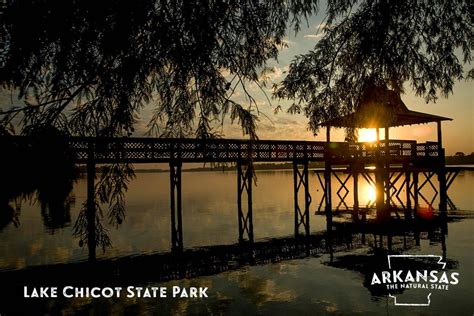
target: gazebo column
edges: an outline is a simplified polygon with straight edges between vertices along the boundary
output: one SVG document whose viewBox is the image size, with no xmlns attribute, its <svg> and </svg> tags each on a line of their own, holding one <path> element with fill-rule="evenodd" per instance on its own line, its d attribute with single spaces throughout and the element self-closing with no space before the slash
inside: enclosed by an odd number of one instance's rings
<svg viewBox="0 0 474 316">
<path fill-rule="evenodd" d="M 384 162 L 382 156 L 381 158 L 380 141 L 379 132 L 379 128 L 377 128 L 377 139 L 376 158 L 375 181 L 376 201 L 377 219 L 383 219 L 385 216 L 384 189 Z"/>
<path fill-rule="evenodd" d="M 442 145 L 442 134 L 441 121 L 437 121 L 437 125 L 438 147 L 438 179 L 439 183 L 440 201 L 439 208 L 440 212 L 443 217 L 447 215 L 447 190 L 446 179 L 445 158 L 445 154 L 444 149 Z"/>
<path fill-rule="evenodd" d="M 385 192 L 385 202 L 388 214 L 390 214 L 391 203 L 390 180 L 390 152 L 389 131 L 389 127 L 385 127 L 385 170 L 384 174 Z"/>
</svg>

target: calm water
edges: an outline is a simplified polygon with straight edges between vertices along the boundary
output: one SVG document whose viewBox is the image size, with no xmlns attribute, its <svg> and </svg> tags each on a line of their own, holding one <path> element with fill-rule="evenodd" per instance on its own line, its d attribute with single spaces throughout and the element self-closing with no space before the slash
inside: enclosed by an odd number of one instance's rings
<svg viewBox="0 0 474 316">
<path fill-rule="evenodd" d="M 214 275 L 166 282 L 159 285 L 185 285 L 208 286 L 210 298 L 204 300 L 154 299 L 82 299 L 50 302 L 41 307 L 48 311 L 70 312 L 79 308 L 91 312 L 137 312 L 172 313 L 188 312 L 195 313 L 209 312 L 235 314 L 252 313 L 287 314 L 311 312 L 353 314 L 409 314 L 415 312 L 422 314 L 446 314 L 454 305 L 460 314 L 472 315 L 474 308 L 474 261 L 474 220 L 470 213 L 474 210 L 474 172 L 463 172 L 457 178 L 447 193 L 465 218 L 449 223 L 445 243 L 447 259 L 454 262 L 455 271 L 460 272 L 460 284 L 448 291 L 435 293 L 430 307 L 407 308 L 392 305 L 394 300 L 372 294 L 364 285 L 364 273 L 356 268 L 358 260 L 368 260 L 372 257 L 374 243 L 370 238 L 366 244 L 336 252 L 331 256 L 323 253 L 303 259 L 289 260 L 261 265 L 252 265 Z M 61 225 L 46 225 L 53 215 L 40 212 L 40 206 L 32 200 L 23 201 L 17 225 L 10 224 L 0 231 L 0 270 L 17 269 L 40 265 L 75 262 L 87 260 L 87 249 L 78 246 L 78 240 L 72 237 L 73 225 L 86 194 L 86 180 L 79 179 L 74 188 L 70 219 L 63 217 Z M 118 228 L 109 224 L 105 213 L 103 221 L 113 245 L 104 252 L 97 250 L 98 259 L 103 259 L 170 251 L 169 177 L 167 173 L 137 173 L 136 179 L 131 182 L 126 197 L 126 219 Z M 236 174 L 232 172 L 185 172 L 183 176 L 183 214 L 184 248 L 191 248 L 212 245 L 234 245 L 238 239 L 236 196 Z M 256 240 L 292 235 L 294 231 L 293 196 L 293 175 L 291 171 L 267 171 L 258 173 L 258 182 L 254 190 L 254 232 Z M 311 232 L 316 233 L 326 231 L 325 216 L 315 214 L 321 195 L 315 174 L 311 173 Z M 422 238 L 420 245 L 404 248 L 403 253 L 443 255 L 442 245 L 434 239 Z M 373 190 L 361 179 L 360 194 L 360 205 L 370 204 L 374 197 Z M 434 191 L 427 186 L 422 193 L 430 200 Z M 353 266 L 344 264 L 346 258 L 352 258 Z M 350 193 L 346 199 L 347 205 L 353 206 Z M 344 221 L 345 217 L 335 217 L 335 221 Z M 335 206 L 339 203 L 334 192 Z"/>
</svg>

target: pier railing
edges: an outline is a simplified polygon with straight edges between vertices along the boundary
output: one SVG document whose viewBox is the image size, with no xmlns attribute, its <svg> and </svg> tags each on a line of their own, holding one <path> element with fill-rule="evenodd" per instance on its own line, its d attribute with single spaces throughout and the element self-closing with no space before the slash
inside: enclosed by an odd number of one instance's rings
<svg viewBox="0 0 474 316">
<path fill-rule="evenodd" d="M 386 142 L 374 143 L 357 143 L 353 144 L 342 142 L 331 142 L 280 141 L 266 140 L 251 141 L 243 140 L 223 140 L 171 139 L 141 138 L 71 138 L 69 141 L 70 147 L 76 154 L 77 162 L 85 162 L 92 153 L 96 162 L 118 162 L 122 161 L 135 162 L 166 162 L 177 160 L 184 162 L 232 162 L 243 160 L 263 161 L 267 162 L 304 160 L 311 161 L 323 161 L 329 157 L 334 159 L 371 158 L 388 156 L 394 158 L 405 158 L 436 157 L 438 153 L 438 144 L 430 142 L 421 144 L 414 141 L 396 140 L 390 140 L 387 146 Z"/>
<path fill-rule="evenodd" d="M 133 163 L 162 162 L 180 161 L 185 162 L 234 162 L 251 160 L 257 162 L 315 161 L 321 161 L 332 160 L 336 162 L 354 159 L 376 159 L 380 157 L 388 157 L 395 160 L 400 159 L 428 159 L 437 157 L 439 153 L 439 147 L 437 142 L 418 143 L 410 140 L 389 140 L 388 145 L 385 141 L 375 142 L 349 143 L 345 142 L 326 142 L 263 140 L 250 141 L 246 140 L 218 139 L 209 140 L 193 139 L 136 138 L 104 138 L 82 137 L 70 137 L 65 139 L 69 149 L 77 163 L 86 163 L 90 158 L 96 163 L 128 162 Z M 13 136 L 14 142 L 20 146 L 30 146 L 38 141 L 33 138 Z"/>
<path fill-rule="evenodd" d="M 95 201 L 95 179 L 96 165 L 106 163 L 132 163 L 165 162 L 170 165 L 171 248 L 181 251 L 183 247 L 182 204 L 182 163 L 191 162 L 236 162 L 237 176 L 237 206 L 239 225 L 239 242 L 254 241 L 253 228 L 252 184 L 254 180 L 252 162 L 273 162 L 284 161 L 293 163 L 295 237 L 303 231 L 306 236 L 310 236 L 310 208 L 311 200 L 309 180 L 309 161 L 325 161 L 323 178 L 317 173 L 318 180 L 323 193 L 319 209 L 324 204 L 327 216 L 332 216 L 333 187 L 340 187 L 333 193 L 341 200 L 336 209 L 341 205 L 348 207 L 344 200 L 350 192 L 346 185 L 352 176 L 354 183 L 354 205 L 352 213 L 355 221 L 359 219 L 358 186 L 358 178 L 364 179 L 380 193 L 375 202 L 377 217 L 386 218 L 390 216 L 395 201 L 400 201 L 399 195 L 403 189 L 406 194 L 406 214 L 416 210 L 419 204 L 419 199 L 425 199 L 419 190 L 428 183 L 435 188 L 430 179 L 437 173 L 440 185 L 432 201 L 427 201 L 431 206 L 439 191 L 440 198 L 440 211 L 445 212 L 448 198 L 446 192 L 450 182 L 446 182 L 443 150 L 438 143 L 429 142 L 422 144 L 405 140 L 390 140 L 370 143 L 320 142 L 261 140 L 256 141 L 220 139 L 214 140 L 146 138 L 97 138 L 77 137 L 56 138 L 0 137 L 0 146 L 4 151 L 15 150 L 24 155 L 40 155 L 45 151 L 58 149 L 77 163 L 87 164 L 87 206 L 91 216 L 96 212 Z M 338 176 L 334 167 L 347 165 L 349 173 L 342 178 Z M 364 169 L 376 164 L 374 178 Z M 427 173 L 426 180 L 419 184 L 419 173 Z M 90 246 L 89 252 L 95 259 L 95 247 Z M 392 169 L 403 163 L 403 172 Z M 331 174 L 336 177 L 335 185 L 331 184 Z M 399 184 L 401 177 L 404 181 Z"/>
<path fill-rule="evenodd" d="M 177 160 L 184 162 L 233 162 L 241 160 L 268 161 L 319 160 L 324 160 L 325 144 L 318 142 L 276 141 L 215 140 L 181 139 L 124 138 L 104 139 L 82 138 L 71 138 L 69 142 L 71 149 L 75 152 L 78 162 L 86 161 L 93 152 L 95 162 L 114 162 L 118 161 L 139 162 L 167 162 Z"/>
</svg>

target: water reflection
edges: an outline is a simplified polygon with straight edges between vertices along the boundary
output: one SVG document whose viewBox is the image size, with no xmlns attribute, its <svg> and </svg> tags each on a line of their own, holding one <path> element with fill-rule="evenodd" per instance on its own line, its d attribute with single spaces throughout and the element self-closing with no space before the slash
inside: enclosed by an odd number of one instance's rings
<svg viewBox="0 0 474 316">
<path fill-rule="evenodd" d="M 39 130 L 27 130 L 26 135 L 32 136 L 29 142 L 13 141 L 13 137 L 6 135 L 0 138 L 0 147 L 4 150 L 0 158 L 0 164 L 3 176 L 0 194 L 0 232 L 11 224 L 17 228 L 21 225 L 20 217 L 22 205 L 29 204 L 39 208 L 44 226 L 49 233 L 54 234 L 60 229 L 69 226 L 71 222 L 71 209 L 75 207 L 76 198 L 72 188 L 80 176 L 78 167 L 74 164 L 74 160 L 70 151 L 66 135 L 54 129 L 40 127 Z M 112 245 L 106 229 L 102 223 L 105 212 L 108 224 L 118 227 L 125 219 L 125 194 L 127 190 L 127 183 L 134 177 L 133 168 L 130 164 L 114 164 L 99 167 L 101 172 L 96 185 L 92 187 L 89 193 L 89 198 L 81 203 L 81 208 L 75 220 L 72 236 L 78 239 L 78 245 L 82 247 L 87 246 L 89 250 L 89 258 L 94 259 L 97 245 L 104 250 Z M 87 175 L 95 181 L 95 167 L 92 175 Z M 103 205 L 108 206 L 105 211 Z"/>
<path fill-rule="evenodd" d="M 101 260 L 92 264 L 84 262 L 33 267 L 25 271 L 19 271 L 11 273 L 17 276 L 24 276 L 26 280 L 43 280 L 47 279 L 62 282 L 79 281 L 114 280 L 116 275 L 120 275 L 119 281 L 129 280 L 160 281 L 207 275 L 235 269 L 249 265 L 261 264 L 324 254 L 330 254 L 329 264 L 349 268 L 340 258 L 336 263 L 333 259 L 334 253 L 361 248 L 369 247 L 373 250 L 372 254 L 389 253 L 397 253 L 419 246 L 420 240 L 429 240 L 433 243 L 440 244 L 444 257 L 446 257 L 445 230 L 445 224 L 441 218 L 429 222 L 419 222 L 394 220 L 388 224 L 381 224 L 369 221 L 365 223 L 335 222 L 328 226 L 329 230 L 303 237 L 294 237 L 274 238 L 252 243 L 210 246 L 186 250 L 182 252 L 169 252 L 119 258 L 111 260 Z M 360 261 L 353 261 L 354 264 L 360 264 Z M 357 270 L 354 265 L 350 270 Z M 370 256 L 377 260 L 377 256 Z"/>
<path fill-rule="evenodd" d="M 159 282 L 193 283 L 199 286 L 207 282 L 223 290 L 204 303 L 182 302 L 160 302 L 159 311 L 217 311 L 248 304 L 259 311 L 276 302 L 284 303 L 295 308 L 302 298 L 298 288 L 303 285 L 309 274 L 301 271 L 308 261 L 320 260 L 330 271 L 312 271 L 312 280 L 324 280 L 330 277 L 337 278 L 349 271 L 362 277 L 353 286 L 361 297 L 361 286 L 376 300 L 383 300 L 387 292 L 369 286 L 370 269 L 385 266 L 387 253 L 417 252 L 425 243 L 448 259 L 448 269 L 455 269 L 467 263 L 447 254 L 450 248 L 446 243 L 447 223 L 435 216 L 427 220 L 395 220 L 386 224 L 374 224 L 370 212 L 363 221 L 353 222 L 350 213 L 336 212 L 328 222 L 323 215 L 312 215 L 311 234 L 308 238 L 296 238 L 292 237 L 265 239 L 270 236 L 290 235 L 293 231 L 292 192 L 291 172 L 269 172 L 260 174 L 258 185 L 255 189 L 255 224 L 256 242 L 252 244 L 238 244 L 235 205 L 235 173 L 184 173 L 183 193 L 185 250 L 181 253 L 170 252 L 169 205 L 166 173 L 139 174 L 136 180 L 129 183 L 129 190 L 124 197 L 128 202 L 120 228 L 116 229 L 118 222 L 100 221 L 114 245 L 105 252 L 97 251 L 97 262 L 77 262 L 86 260 L 91 253 L 80 250 L 77 239 L 71 238 L 74 227 L 67 226 L 68 221 L 60 211 L 56 219 L 48 206 L 50 222 L 63 223 L 65 227 L 56 226 L 55 236 L 48 237 L 37 229 L 37 220 L 41 218 L 45 226 L 45 217 L 38 209 L 42 204 L 15 204 L 15 199 L 8 204 L 23 223 L 16 229 L 10 220 L 0 235 L 2 239 L 0 267 L 15 267 L 20 271 L 0 272 L 2 281 L 16 289 L 10 293 L 0 293 L 1 297 L 21 305 L 17 298 L 23 284 L 53 285 L 58 286 L 65 283 L 101 285 L 122 284 L 142 284 L 146 286 Z M 149 302 L 122 300 L 117 301 L 76 299 L 71 301 L 61 300 L 37 302 L 35 307 L 65 311 L 83 307 L 89 311 L 103 309 L 113 311 L 115 306 L 142 311 L 156 310 L 157 305 Z M 86 179 L 78 178 L 72 196 L 76 199 L 70 201 L 69 222 L 79 215 L 86 200 Z M 338 312 L 341 308 L 336 292 L 329 296 L 307 301 L 316 310 Z M 465 212 L 450 212 L 451 225 L 472 215 Z M 299 279 L 298 283 L 281 284 L 276 274 Z M 452 192 L 459 197 L 460 205 L 470 205 L 469 195 L 460 195 L 459 190 Z M 26 225 L 33 238 L 28 240 L 23 234 Z M 218 183 L 211 195 L 208 183 Z M 317 188 L 311 187 L 312 196 L 318 198 Z M 238 294 L 226 290 L 235 285 Z M 286 269 L 282 273 L 264 269 Z M 334 286 L 329 280 L 328 287 L 326 291 Z M 97 176 L 99 184 L 102 175 Z"/>
<path fill-rule="evenodd" d="M 118 171 L 98 173 L 95 191 L 118 192 L 111 203 L 97 195 L 95 201 L 97 209 L 95 222 L 89 228 L 85 212 L 87 204 L 87 180 L 83 177 L 76 178 L 74 190 L 64 198 L 54 199 L 54 194 L 40 194 L 45 203 L 38 201 L 35 194 L 25 194 L 3 203 L 1 221 L 3 232 L 0 238 L 3 242 L 0 251 L 5 254 L 0 262 L 0 268 L 11 268 L 15 267 L 13 257 L 23 258 L 33 264 L 62 263 L 63 257 L 53 257 L 49 249 L 61 247 L 70 249 L 67 261 L 85 260 L 89 254 L 83 251 L 80 246 L 87 250 L 89 243 L 88 231 L 93 228 L 97 235 L 91 239 L 93 245 L 99 245 L 99 251 L 93 249 L 93 255 L 101 259 L 136 254 L 162 252 L 170 249 L 170 229 L 168 173 L 139 173 L 137 179 L 118 182 L 114 180 L 102 180 Z M 235 172 L 185 173 L 183 175 L 183 195 L 184 215 L 183 220 L 184 242 L 185 248 L 221 244 L 233 244 L 237 239 Z M 292 179 L 290 172 L 280 171 L 260 172 L 254 195 L 254 213 L 255 239 L 259 239 L 277 236 L 290 235 L 294 229 Z M 472 197 L 466 191 L 474 180 L 472 176 L 460 175 L 459 184 L 455 181 L 452 192 L 453 199 L 461 208 L 469 208 L 473 204 Z M 14 245 L 21 243 L 37 243 L 43 241 L 41 249 L 43 256 L 31 261 L 32 255 L 24 252 L 28 249 Z M 327 230 L 325 214 L 311 215 L 311 233 Z M 333 221 L 352 220 L 350 212 L 341 210 L 333 213 Z M 317 208 L 316 202 L 322 194 L 316 185 L 310 185 L 310 193 L 313 198 L 312 210 Z M 61 235 L 56 239 L 46 238 L 36 223 L 40 218 L 46 230 Z M 370 185 L 360 186 L 360 193 L 370 190 Z M 118 172 L 129 173 L 130 169 L 123 165 Z M 317 183 L 315 174 L 311 174 L 310 183 Z M 65 184 L 56 184 L 56 188 L 68 188 Z M 120 186 L 126 187 L 129 191 L 117 190 Z M 457 211 L 450 211 L 450 217 L 456 216 Z M 364 212 L 361 219 L 366 220 L 368 215 Z M 102 183 L 107 183 L 108 190 L 104 190 Z M 100 236 L 106 237 L 108 242 L 101 241 Z M 361 193 L 360 204 L 365 203 Z M 113 245 L 108 249 L 100 246 Z M 352 204 L 350 195 L 347 203 Z M 127 201 L 126 212 L 123 202 Z M 115 177 L 119 180 L 124 177 Z"/>
<path fill-rule="evenodd" d="M 3 200 L 3 204 L 1 201 L 0 208 L 0 231 L 1 231 L 10 224 L 15 225 L 13 226 L 18 227 L 20 223 L 19 220 L 20 210 L 21 212 L 21 207 L 18 206 L 19 202 L 15 200 L 15 207 L 14 207 L 10 205 L 8 200 Z"/>
<path fill-rule="evenodd" d="M 374 298 L 380 299 L 386 296 L 388 292 L 385 287 L 376 287 L 369 285 L 372 273 L 383 270 L 386 266 L 387 254 L 395 254 L 416 249 L 422 240 L 427 240 L 433 245 L 437 245 L 446 258 L 445 225 L 440 217 L 429 222 L 401 221 L 394 219 L 390 224 L 382 224 L 369 221 L 365 223 L 335 222 L 326 231 L 301 238 L 288 237 L 270 239 L 253 243 L 212 246 L 186 250 L 178 253 L 174 252 L 125 257 L 112 260 L 40 266 L 18 271 L 5 271 L 0 273 L 1 279 L 11 287 L 2 287 L 1 297 L 17 301 L 23 285 L 36 286 L 52 285 L 57 286 L 73 285 L 80 286 L 126 286 L 132 284 L 146 284 L 207 276 L 235 270 L 242 271 L 229 276 L 228 282 L 238 283 L 241 291 L 258 309 L 271 301 L 292 302 L 298 295 L 291 289 L 279 289 L 274 280 L 275 275 L 257 277 L 248 275 L 245 271 L 245 267 L 270 264 L 301 258 L 317 258 L 326 254 L 328 259 L 322 262 L 329 267 L 357 272 L 362 275 L 362 284 Z M 458 268 L 459 264 L 456 260 L 448 259 L 447 270 Z M 78 299 L 73 301 L 80 306 L 91 302 Z M 390 292 L 401 294 L 404 290 Z M 128 304 L 126 300 L 119 304 Z"/>
<path fill-rule="evenodd" d="M 77 174 L 73 161 L 67 150 L 67 143 L 64 137 L 52 130 L 44 130 L 37 133 L 32 143 L 26 144 L 11 141 L 8 136 L 0 137 L 0 145 L 2 152 L 0 159 L 0 167 L 2 171 L 2 189 L 0 193 L 0 231 L 11 223 L 16 227 L 20 225 L 20 216 L 22 204 L 31 203 L 39 205 L 44 225 L 52 234 L 57 229 L 67 226 L 71 220 L 70 210 L 74 205 L 75 199 L 72 193 L 73 187 Z M 50 136 L 43 139 L 44 135 Z"/>
</svg>

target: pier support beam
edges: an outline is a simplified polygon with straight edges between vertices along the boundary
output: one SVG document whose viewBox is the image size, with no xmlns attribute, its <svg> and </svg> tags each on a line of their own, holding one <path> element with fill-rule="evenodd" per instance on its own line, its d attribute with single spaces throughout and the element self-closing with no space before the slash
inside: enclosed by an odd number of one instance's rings
<svg viewBox="0 0 474 316">
<path fill-rule="evenodd" d="M 332 228 L 332 201 L 331 180 L 332 168 L 330 163 L 331 157 L 331 140 L 330 125 L 326 125 L 326 135 L 325 166 L 324 176 L 325 180 L 325 187 L 324 185 L 325 191 L 324 195 L 325 197 L 325 210 L 326 216 L 327 228 L 328 234 Z"/>
<path fill-rule="evenodd" d="M 447 190 L 446 171 L 445 164 L 445 153 L 442 147 L 442 138 L 441 121 L 437 122 L 438 146 L 438 157 L 439 161 L 438 172 L 439 190 L 440 196 L 439 210 L 442 217 L 446 217 L 447 213 L 447 205 L 448 201 Z"/>
<path fill-rule="evenodd" d="M 390 150 L 389 129 L 388 127 L 385 127 L 385 145 L 384 166 L 385 170 L 384 175 L 384 179 L 385 201 L 385 205 L 386 211 L 389 215 L 387 216 L 390 217 L 391 209 L 391 188 L 390 177 L 391 179 L 390 170 L 390 158 L 391 154 Z"/>
<path fill-rule="evenodd" d="M 419 175 L 418 171 L 414 171 L 413 174 L 413 186 L 414 208 L 414 215 L 415 219 L 418 218 L 419 199 Z"/>
<path fill-rule="evenodd" d="M 325 210 L 327 222 L 327 228 L 331 227 L 332 229 L 332 199 L 331 180 L 332 168 L 330 162 L 326 159 L 325 166 L 325 170 L 324 174 L 325 182 Z"/>
<path fill-rule="evenodd" d="M 237 175 L 238 181 L 237 185 L 238 191 L 237 197 L 238 213 L 239 235 L 239 244 L 246 240 L 250 242 L 254 242 L 253 227 L 252 198 L 253 164 L 246 162 L 237 162 Z M 247 196 L 247 208 L 246 212 L 243 208 L 242 201 L 243 193 L 245 192 Z"/>
<path fill-rule="evenodd" d="M 382 156 L 380 137 L 380 132 L 378 127 L 376 130 L 377 141 L 376 142 L 377 146 L 375 156 L 376 154 L 375 171 L 375 179 L 376 209 L 376 215 L 378 220 L 382 220 L 386 218 L 385 195 L 385 187 L 384 183 L 385 173 L 385 160 Z M 385 153 L 387 149 L 385 146 Z"/>
<path fill-rule="evenodd" d="M 404 216 L 406 220 L 411 219 L 412 211 L 411 201 L 410 186 L 410 180 L 411 176 L 409 168 L 407 164 L 404 165 L 405 175 L 405 180 L 406 200 L 406 207 Z"/>
<path fill-rule="evenodd" d="M 96 261 L 96 216 L 95 193 L 95 179 L 96 175 L 95 168 L 95 164 L 93 160 L 93 157 L 89 157 L 87 164 L 87 211 L 86 215 L 87 221 L 87 241 L 88 249 L 89 261 Z"/>
<path fill-rule="evenodd" d="M 306 236 L 309 236 L 310 232 L 309 211 L 311 201 L 311 197 L 309 193 L 309 184 L 308 165 L 308 161 L 298 162 L 294 161 L 293 165 L 294 185 L 294 191 L 295 225 L 295 237 L 299 237 L 299 229 L 302 225 Z M 304 192 L 304 209 L 302 210 L 299 204 L 299 193 L 301 188 Z M 299 170 L 299 165 L 301 165 L 303 169 Z"/>
<path fill-rule="evenodd" d="M 359 168 L 357 166 L 353 172 L 353 198 L 354 202 L 353 207 L 353 212 L 352 217 L 355 222 L 357 222 L 359 219 L 359 202 L 358 183 L 358 172 L 357 168 Z"/>
<path fill-rule="evenodd" d="M 182 217 L 182 196 L 181 185 L 182 181 L 181 174 L 181 162 L 170 162 L 170 199 L 171 221 L 171 235 L 172 251 L 183 251 L 183 240 Z"/>
<path fill-rule="evenodd" d="M 385 196 L 384 175 L 385 171 L 382 163 L 379 160 L 376 164 L 375 175 L 376 206 L 377 214 L 377 219 L 382 220 L 387 218 L 387 209 L 384 196 Z"/>
</svg>

